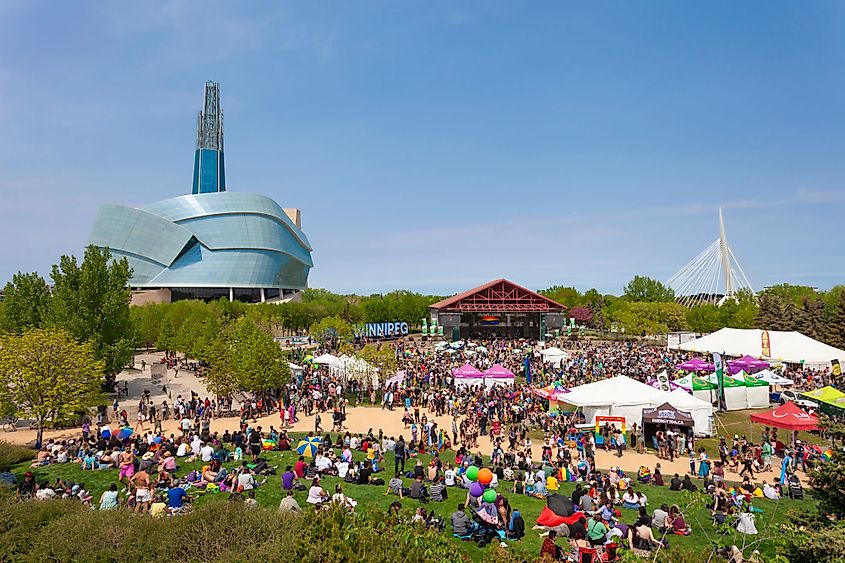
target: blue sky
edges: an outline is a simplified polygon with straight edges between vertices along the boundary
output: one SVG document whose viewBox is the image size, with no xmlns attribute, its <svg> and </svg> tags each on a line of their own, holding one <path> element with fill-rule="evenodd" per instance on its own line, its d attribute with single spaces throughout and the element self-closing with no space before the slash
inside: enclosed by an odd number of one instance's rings
<svg viewBox="0 0 845 563">
<path fill-rule="evenodd" d="M 446 294 L 502 276 L 536 289 L 558 284 L 616 292 L 636 273 L 665 280 L 718 236 L 718 205 L 723 205 L 732 248 L 755 288 L 784 281 L 826 287 L 845 282 L 845 4 L 834 2 L 402 2 L 34 2 L 0 0 L 0 281 L 18 270 L 44 272 L 63 253 L 80 253 L 100 203 L 140 204 L 190 192 L 196 120 L 205 79 L 221 81 L 229 190 L 260 192 L 303 212 L 303 226 L 315 249 L 310 285 L 338 291 L 374 292 L 399 288 Z"/>
</svg>

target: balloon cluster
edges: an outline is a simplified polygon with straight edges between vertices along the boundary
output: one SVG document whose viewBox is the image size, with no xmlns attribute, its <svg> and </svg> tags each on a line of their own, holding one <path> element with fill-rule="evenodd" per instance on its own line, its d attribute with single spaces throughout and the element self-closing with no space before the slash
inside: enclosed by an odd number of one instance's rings
<svg viewBox="0 0 845 563">
<path fill-rule="evenodd" d="M 493 474 L 491 470 L 487 468 L 480 469 L 474 465 L 467 468 L 466 477 L 472 482 L 469 488 L 470 495 L 475 498 L 481 497 L 483 501 L 490 503 L 495 502 L 497 495 L 495 490 L 489 487 L 493 479 Z"/>
</svg>

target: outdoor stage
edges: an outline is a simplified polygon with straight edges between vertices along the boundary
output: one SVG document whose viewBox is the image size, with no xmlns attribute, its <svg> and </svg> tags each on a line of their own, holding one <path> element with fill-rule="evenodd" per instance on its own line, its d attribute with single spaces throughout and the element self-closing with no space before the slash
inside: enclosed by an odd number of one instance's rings
<svg viewBox="0 0 845 563">
<path fill-rule="evenodd" d="M 564 326 L 566 317 L 566 307 L 550 299 L 507 280 L 499 279 L 433 304 L 429 308 L 433 325 L 443 326 L 445 336 L 454 340 L 461 338 L 482 338 L 503 337 L 540 339 L 541 335 Z"/>
</svg>

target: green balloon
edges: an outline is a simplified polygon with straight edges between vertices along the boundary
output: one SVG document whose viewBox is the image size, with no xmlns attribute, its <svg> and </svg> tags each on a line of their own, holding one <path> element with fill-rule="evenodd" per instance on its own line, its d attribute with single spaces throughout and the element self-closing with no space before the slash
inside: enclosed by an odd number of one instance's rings
<svg viewBox="0 0 845 563">
<path fill-rule="evenodd" d="M 473 466 L 468 467 L 466 474 L 467 478 L 471 481 L 476 481 L 478 476 L 479 468 L 473 465 Z"/>
<path fill-rule="evenodd" d="M 496 501 L 497 495 L 496 491 L 492 489 L 487 489 L 483 494 L 482 498 L 485 502 L 492 503 Z"/>
</svg>

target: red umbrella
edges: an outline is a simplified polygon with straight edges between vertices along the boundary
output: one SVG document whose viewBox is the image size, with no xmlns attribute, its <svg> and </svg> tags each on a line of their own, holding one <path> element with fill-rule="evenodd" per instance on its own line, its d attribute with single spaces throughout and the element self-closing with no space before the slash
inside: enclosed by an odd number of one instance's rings
<svg viewBox="0 0 845 563">
<path fill-rule="evenodd" d="M 809 431 L 818 429 L 818 418 L 814 415 L 809 414 L 790 401 L 775 409 L 764 413 L 751 415 L 751 421 L 788 430 Z"/>
</svg>

